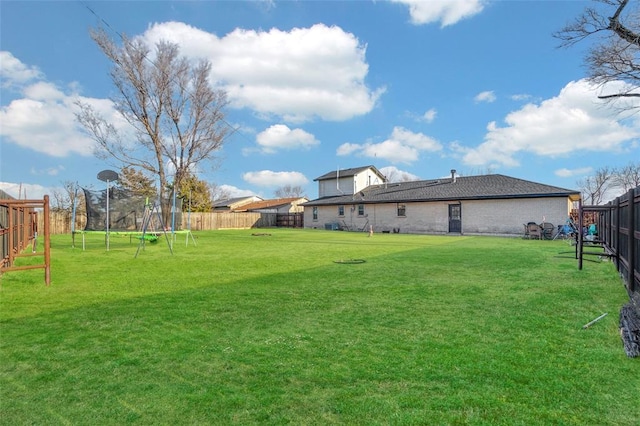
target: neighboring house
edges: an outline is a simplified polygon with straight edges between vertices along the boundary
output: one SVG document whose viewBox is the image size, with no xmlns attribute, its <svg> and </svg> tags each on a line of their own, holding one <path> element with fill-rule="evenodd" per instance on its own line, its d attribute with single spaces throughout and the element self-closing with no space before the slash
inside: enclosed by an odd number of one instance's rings
<svg viewBox="0 0 640 426">
<path fill-rule="evenodd" d="M 304 224 L 306 228 L 362 230 L 368 231 L 370 226 L 377 232 L 456 234 L 524 235 L 524 224 L 530 222 L 548 222 L 557 226 L 565 223 L 573 206 L 580 198 L 580 192 L 497 174 L 463 177 L 457 177 L 454 169 L 450 178 L 394 183 L 388 183 L 374 166 L 358 168 L 330 172 L 316 179 L 319 183 L 319 198 L 305 203 Z"/>
<path fill-rule="evenodd" d="M 385 183 L 387 178 L 372 165 L 362 167 L 331 171 L 315 179 L 319 184 L 319 198 L 334 196 L 354 194 L 363 189 L 370 186 Z"/>
<path fill-rule="evenodd" d="M 243 205 L 240 207 L 233 209 L 234 212 L 249 212 L 272 213 L 302 213 L 304 210 L 302 204 L 309 201 L 307 197 L 296 197 L 292 198 L 284 198 L 258 201 Z"/>
<path fill-rule="evenodd" d="M 11 199 L 11 200 L 15 199 L 14 197 L 10 195 L 6 192 L 4 190 L 0 189 L 0 199 Z"/>
<path fill-rule="evenodd" d="M 257 196 L 248 196 L 246 197 L 240 197 L 222 200 L 219 200 L 213 203 L 213 212 L 230 212 L 248 204 L 259 201 L 262 201 L 263 199 Z"/>
</svg>

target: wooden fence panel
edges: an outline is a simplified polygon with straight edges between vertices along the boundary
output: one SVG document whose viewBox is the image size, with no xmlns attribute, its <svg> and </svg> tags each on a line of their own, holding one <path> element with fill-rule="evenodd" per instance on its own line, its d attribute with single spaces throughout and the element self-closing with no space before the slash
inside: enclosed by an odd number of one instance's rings
<svg viewBox="0 0 640 426">
<path fill-rule="evenodd" d="M 189 215 L 183 215 L 182 224 L 182 229 L 187 229 L 190 225 L 191 231 L 202 230 L 233 229 L 246 229 L 272 227 L 276 226 L 276 213 L 192 213 Z"/>
<path fill-rule="evenodd" d="M 276 213 L 192 213 L 182 215 L 181 229 L 203 230 L 264 228 L 277 226 L 277 217 Z M 50 224 L 51 234 L 62 234 L 71 233 L 71 215 L 66 212 L 57 211 L 50 213 Z M 76 219 L 75 230 L 78 231 L 84 229 L 86 222 L 86 217 L 79 215 Z M 42 219 L 41 215 L 37 217 L 40 222 L 38 226 L 42 226 Z"/>
<path fill-rule="evenodd" d="M 276 221 L 276 226 L 278 227 L 301 228 L 303 228 L 303 221 L 304 213 L 281 213 L 277 214 Z"/>
</svg>

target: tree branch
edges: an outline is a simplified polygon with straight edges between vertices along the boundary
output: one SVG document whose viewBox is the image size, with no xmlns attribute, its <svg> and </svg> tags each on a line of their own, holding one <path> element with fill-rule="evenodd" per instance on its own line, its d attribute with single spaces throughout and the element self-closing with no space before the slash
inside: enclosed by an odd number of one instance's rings
<svg viewBox="0 0 640 426">
<path fill-rule="evenodd" d="M 607 29 L 611 30 L 615 33 L 621 38 L 629 43 L 640 46 L 640 36 L 629 29 L 620 22 L 619 17 L 623 10 L 628 4 L 628 0 L 622 0 L 613 16 L 614 17 L 609 18 L 609 25 Z"/>
<path fill-rule="evenodd" d="M 640 93 L 616 93 L 618 94 L 603 95 L 599 95 L 598 98 L 601 99 L 625 98 L 631 98 L 640 97 Z"/>
</svg>

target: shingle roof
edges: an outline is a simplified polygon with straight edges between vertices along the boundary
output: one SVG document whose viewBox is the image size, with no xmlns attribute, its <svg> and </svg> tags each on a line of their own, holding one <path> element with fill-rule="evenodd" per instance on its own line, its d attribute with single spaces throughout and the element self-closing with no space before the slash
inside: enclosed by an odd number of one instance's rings
<svg viewBox="0 0 640 426">
<path fill-rule="evenodd" d="M 245 196 L 243 197 L 239 197 L 227 199 L 220 200 L 213 203 L 214 208 L 217 207 L 226 207 L 231 206 L 234 204 L 248 200 L 252 200 L 253 196 Z"/>
<path fill-rule="evenodd" d="M 366 170 L 370 168 L 376 173 L 381 176 L 385 176 L 375 167 L 370 165 L 368 166 L 359 167 L 355 168 L 341 169 L 331 171 L 319 177 L 314 179 L 314 181 L 318 181 L 332 179 L 336 179 L 337 174 L 340 178 L 345 177 L 353 176 Z"/>
<path fill-rule="evenodd" d="M 233 210 L 235 211 L 244 211 L 261 209 L 278 207 L 290 204 L 303 199 L 307 199 L 304 197 L 294 197 L 290 198 L 285 198 L 266 200 L 251 203 L 243 205 Z"/>
<path fill-rule="evenodd" d="M 0 189 L 0 199 L 14 199 L 14 197 L 10 195 L 6 192 L 4 190 Z"/>
<path fill-rule="evenodd" d="M 375 203 L 408 202 L 423 201 L 444 201 L 484 199 L 532 198 L 547 197 L 571 197 L 577 199 L 580 195 L 579 191 L 552 186 L 520 179 L 498 174 L 486 175 L 439 179 L 432 180 L 414 181 L 369 186 L 355 195 L 344 195 L 317 199 L 304 204 L 306 206 L 352 204 L 356 202 L 360 204 Z"/>
</svg>

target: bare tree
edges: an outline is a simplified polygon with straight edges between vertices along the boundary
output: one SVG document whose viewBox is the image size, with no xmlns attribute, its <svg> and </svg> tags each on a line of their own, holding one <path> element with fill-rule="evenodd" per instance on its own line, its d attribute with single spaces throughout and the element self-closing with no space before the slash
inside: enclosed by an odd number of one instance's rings
<svg viewBox="0 0 640 426">
<path fill-rule="evenodd" d="M 214 153 L 222 147 L 227 130 L 223 110 L 227 104 L 226 91 L 212 89 L 209 79 L 212 64 L 203 60 L 193 64 L 179 54 L 178 45 L 164 41 L 158 42 L 153 50 L 140 39 L 130 40 L 123 36 L 121 46 L 117 45 L 104 30 L 91 30 L 91 37 L 112 64 L 111 78 L 116 90 L 116 95 L 112 100 L 116 110 L 134 129 L 136 141 L 126 140 L 116 126 L 87 103 L 78 102 L 79 111 L 76 115 L 77 119 L 97 143 L 97 155 L 116 163 L 141 169 L 158 177 L 161 206 L 168 206 L 169 195 L 166 190 L 180 187 L 181 182 L 198 163 L 213 159 Z M 163 213 L 168 221 L 169 209 L 163 208 Z"/>
<path fill-rule="evenodd" d="M 76 226 L 83 222 L 78 218 L 86 216 L 86 205 L 83 191 L 79 190 L 80 189 L 75 182 L 69 181 L 61 182 L 62 186 L 57 188 L 52 191 L 51 202 L 51 210 L 60 214 L 70 223 L 73 218 L 75 209 Z"/>
<path fill-rule="evenodd" d="M 211 199 L 214 201 L 222 200 L 226 200 L 231 198 L 231 193 L 227 190 L 216 184 L 212 183 L 209 184 L 210 189 Z"/>
<path fill-rule="evenodd" d="M 561 46 L 566 47 L 571 46 L 589 37 L 600 36 L 600 42 L 593 45 L 585 59 L 589 72 L 589 80 L 595 84 L 602 85 L 609 82 L 620 81 L 627 83 L 619 92 L 598 96 L 603 99 L 618 100 L 622 98 L 635 98 L 640 97 L 640 34 L 639 9 L 629 7 L 629 0 L 597 0 L 604 5 L 600 9 L 593 7 L 586 8 L 584 12 L 572 22 L 553 35 L 561 41 Z M 638 107 L 627 103 L 622 109 L 630 109 Z"/>
<path fill-rule="evenodd" d="M 486 168 L 482 168 L 472 169 L 468 172 L 468 176 L 474 176 L 489 175 L 497 173 L 495 171 L 491 166 L 487 166 Z M 464 174 L 460 174 L 460 176 L 464 176 Z"/>
<path fill-rule="evenodd" d="M 80 193 L 82 191 L 77 191 L 77 183 L 70 181 L 61 182 L 62 186 L 57 188 L 52 191 L 51 203 L 52 205 L 51 209 L 54 211 L 63 212 L 71 214 L 74 205 L 79 201 Z"/>
<path fill-rule="evenodd" d="M 584 203 L 590 205 L 599 205 L 606 201 L 605 198 L 608 190 L 612 184 L 614 173 L 609 167 L 602 167 L 595 171 L 594 175 L 585 178 L 578 181 L 577 184 L 581 190 Z"/>
<path fill-rule="evenodd" d="M 305 197 L 304 190 L 300 185 L 294 186 L 288 184 L 278 188 L 274 193 L 275 198 L 300 198 Z"/>
<path fill-rule="evenodd" d="M 64 191 L 60 188 L 52 188 L 52 194 L 50 198 L 51 206 L 51 211 L 58 212 L 68 212 L 70 205 L 67 196 Z"/>
<path fill-rule="evenodd" d="M 384 169 L 384 173 L 386 174 L 386 181 L 390 183 L 405 182 L 414 181 L 420 179 L 418 177 L 405 172 L 400 171 L 392 167 L 393 168 Z"/>
<path fill-rule="evenodd" d="M 627 165 L 615 170 L 612 179 L 613 184 L 618 188 L 624 193 L 633 188 L 640 186 L 640 162 L 636 163 L 631 162 Z"/>
</svg>

